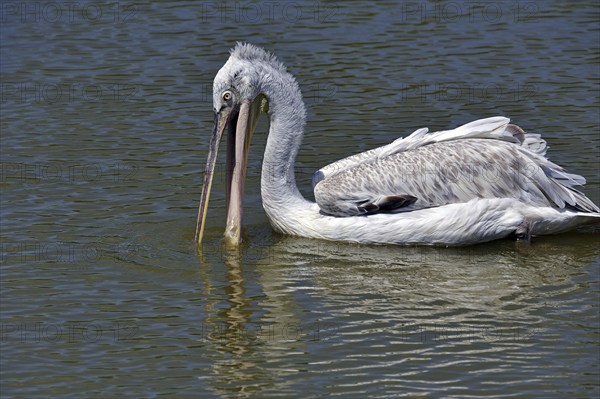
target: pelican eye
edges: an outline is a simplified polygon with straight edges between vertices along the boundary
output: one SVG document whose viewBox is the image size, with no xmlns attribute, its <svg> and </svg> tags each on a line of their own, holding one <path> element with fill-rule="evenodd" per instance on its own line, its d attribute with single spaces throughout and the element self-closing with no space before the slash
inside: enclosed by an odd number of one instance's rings
<svg viewBox="0 0 600 399">
<path fill-rule="evenodd" d="M 223 100 L 227 101 L 231 100 L 232 96 L 232 93 L 229 91 L 225 91 L 227 92 L 224 92 L 222 96 Z"/>
</svg>

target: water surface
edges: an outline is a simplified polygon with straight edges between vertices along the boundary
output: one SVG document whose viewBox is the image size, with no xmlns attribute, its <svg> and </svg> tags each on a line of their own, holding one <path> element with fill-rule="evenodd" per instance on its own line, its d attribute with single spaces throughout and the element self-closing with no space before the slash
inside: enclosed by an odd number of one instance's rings
<svg viewBox="0 0 600 399">
<path fill-rule="evenodd" d="M 220 164 L 213 190 L 205 242 L 199 254 L 192 243 L 196 211 L 212 120 L 212 79 L 238 39 L 272 49 L 299 80 L 308 107 L 309 125 L 297 165 L 298 184 L 309 198 L 311 173 L 334 160 L 387 143 L 420 127 L 444 129 L 482 117 L 506 115 L 527 130 L 545 135 L 551 160 L 587 178 L 586 195 L 600 204 L 599 10 L 596 2 L 460 2 L 312 2 L 176 2 L 150 3 L 2 3 L 1 26 L 1 161 L 1 301 L 2 397 L 400 397 L 598 397 L 599 389 L 598 299 L 599 233 L 579 232 L 535 239 L 531 246 L 505 241 L 463 248 L 364 246 L 281 236 L 272 232 L 259 201 L 259 173 L 267 123 L 260 123 L 251 149 L 246 195 L 245 246 L 238 252 L 225 251 L 221 245 L 224 217 L 224 175 Z"/>
</svg>

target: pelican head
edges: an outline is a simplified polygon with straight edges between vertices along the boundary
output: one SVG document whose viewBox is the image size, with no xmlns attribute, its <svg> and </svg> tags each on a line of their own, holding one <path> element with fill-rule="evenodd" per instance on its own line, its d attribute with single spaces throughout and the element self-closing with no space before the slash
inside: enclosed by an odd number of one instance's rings
<svg viewBox="0 0 600 399">
<path fill-rule="evenodd" d="M 224 131 L 228 129 L 226 170 L 227 219 L 225 233 L 225 243 L 236 245 L 241 242 L 241 230 L 244 184 L 249 146 L 260 112 L 268 112 L 269 106 L 268 100 L 263 91 L 264 80 L 270 76 L 270 70 L 285 68 L 271 55 L 259 48 L 248 44 L 238 44 L 231 54 L 229 59 L 218 72 L 213 83 L 213 99 L 214 123 L 198 214 L 195 241 L 200 243 L 202 239 L 211 186 L 219 144 Z"/>
</svg>

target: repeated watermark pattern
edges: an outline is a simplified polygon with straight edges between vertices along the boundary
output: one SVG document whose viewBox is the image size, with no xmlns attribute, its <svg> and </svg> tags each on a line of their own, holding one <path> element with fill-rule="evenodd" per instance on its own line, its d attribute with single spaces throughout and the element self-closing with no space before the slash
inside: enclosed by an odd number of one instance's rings
<svg viewBox="0 0 600 399">
<path fill-rule="evenodd" d="M 255 341 L 259 340 L 266 341 L 323 341 L 339 339 L 339 327 L 338 323 L 330 321 L 318 321 L 304 324 L 300 322 L 296 323 L 246 323 L 242 326 L 235 326 L 225 323 L 202 323 L 200 331 L 201 339 L 207 341 L 225 341 L 236 340 Z"/>
<path fill-rule="evenodd" d="M 219 2 L 204 2 L 200 5 L 201 11 L 199 20 L 205 23 L 211 21 L 215 21 L 219 23 L 263 23 L 284 22 L 292 24 L 299 22 L 311 22 L 320 24 L 334 22 L 338 20 L 340 13 L 340 6 L 332 4 L 319 2 L 267 1 L 249 2 L 251 1 L 223 1 Z"/>
<path fill-rule="evenodd" d="M 126 23 L 132 21 L 138 14 L 140 10 L 138 5 L 132 3 L 112 2 L 89 2 L 67 1 L 9 1 L 0 3 L 0 21 L 5 24 L 10 23 L 55 23 L 59 24 L 70 23 Z"/>
<path fill-rule="evenodd" d="M 4 81 L 0 86 L 0 104 L 32 104 L 36 105 L 49 104 L 64 104 L 110 102 L 119 103 L 123 103 L 135 101 L 141 99 L 141 91 L 138 85 L 119 83 L 97 83 L 72 81 L 66 82 L 29 82 L 25 81 L 17 82 L 8 82 Z"/>
<path fill-rule="evenodd" d="M 423 24 L 430 23 L 446 24 L 453 23 L 472 23 L 481 22 L 490 24 L 504 22 L 510 23 L 530 21 L 538 18 L 541 12 L 541 8 L 537 1 L 478 1 L 474 0 L 460 1 L 422 1 L 401 1 L 392 10 L 398 22 Z"/>
<path fill-rule="evenodd" d="M 396 246 L 391 250 L 382 253 L 381 262 L 390 267 L 396 266 L 402 268 L 435 262 L 445 264 L 480 265 L 483 259 L 489 258 L 489 249 L 474 246 L 455 248 L 416 246 Z M 218 263 L 223 263 L 227 264 L 231 262 L 247 265 L 256 264 L 278 264 L 290 254 L 282 255 L 282 250 L 275 245 L 250 245 L 237 248 L 233 251 L 222 244 L 219 237 L 215 240 L 206 240 L 198 244 L 197 251 L 203 262 Z M 366 253 L 351 243 L 335 241 L 316 241 L 306 250 L 297 255 L 304 262 L 318 264 L 318 262 L 330 262 L 331 258 L 337 254 L 349 254 L 354 253 L 360 261 L 360 256 Z M 372 253 L 368 251 L 370 262 L 373 262 L 373 256 L 382 252 Z M 513 259 L 516 263 L 521 255 L 515 251 Z"/>
<path fill-rule="evenodd" d="M 0 104 L 63 105 L 94 103 L 130 103 L 144 101 L 143 86 L 123 83 L 58 82 L 3 82 L 0 86 Z M 403 82 L 398 86 L 387 89 L 389 95 L 394 95 L 397 101 L 405 101 L 426 103 L 439 102 L 461 102 L 467 104 L 486 102 L 516 102 L 534 99 L 539 93 L 538 85 L 530 82 L 518 83 L 496 83 L 440 82 L 436 83 L 424 82 Z M 343 87 L 329 82 L 306 82 L 302 84 L 303 101 L 308 108 L 334 102 Z M 200 104 L 213 102 L 212 83 L 203 83 L 194 88 L 193 98 Z"/>
<path fill-rule="evenodd" d="M 48 344 L 65 343 L 73 344 L 82 343 L 113 343 L 130 340 L 138 337 L 139 328 L 136 322 L 114 322 L 110 323 L 96 322 L 76 322 L 52 323 L 36 321 L 34 322 L 6 323 L 0 323 L 0 343 L 9 343 L 32 344 L 44 343 Z"/>
<path fill-rule="evenodd" d="M 118 343 L 144 338 L 140 333 L 140 326 L 136 321 L 100 322 L 53 322 L 30 321 L 13 323 L 0 323 L 0 344 L 58 344 Z M 402 325 L 398 328 L 377 328 L 377 334 L 387 334 L 397 344 L 441 344 L 448 343 L 463 344 L 503 342 L 527 343 L 544 333 L 541 329 L 516 323 L 494 326 L 453 322 L 445 323 Z M 197 328 L 192 329 L 191 334 L 206 342 L 224 343 L 233 341 L 262 342 L 302 341 L 311 342 L 321 341 L 336 342 L 343 339 L 345 328 L 335 321 L 326 321 L 319 320 L 310 323 L 294 322 L 281 323 L 261 322 L 245 323 L 241 325 L 233 325 L 223 322 L 203 323 Z M 367 335 L 369 325 L 365 325 Z"/>
<path fill-rule="evenodd" d="M 457 323 L 435 323 L 427 325 L 401 325 L 396 332 L 399 337 L 401 342 L 410 343 L 418 343 L 423 344 L 434 343 L 458 342 L 463 343 L 508 341 L 509 342 L 524 342 L 530 340 L 535 336 L 541 333 L 541 329 L 526 326 L 516 323 L 510 323 L 504 326 L 479 325 L 455 322 Z"/>
<path fill-rule="evenodd" d="M 338 86 L 332 83 L 324 82 L 304 82 L 302 85 L 302 94 L 305 105 L 309 107 L 328 102 L 334 99 L 338 92 Z M 199 102 L 204 103 L 213 103 L 213 83 L 203 83 L 199 86 L 199 90 L 195 94 L 198 98 Z M 272 85 L 284 85 L 284 82 L 273 82 Z"/>
<path fill-rule="evenodd" d="M 115 262 L 126 262 L 132 260 L 141 250 L 140 244 L 130 241 L 125 241 L 115 244 L 111 238 L 104 238 L 96 241 L 87 243 L 67 241 L 49 241 L 45 242 L 33 240 L 1 240 L 0 245 L 0 262 L 4 265 L 11 265 L 39 263 L 52 263 L 77 265 L 76 269 L 84 270 L 89 268 L 92 263 L 104 260 L 111 260 Z"/>
<path fill-rule="evenodd" d="M 435 102 L 447 102 L 454 103 L 459 102 L 467 104 L 486 102 L 494 103 L 505 102 L 511 103 L 530 100 L 538 96 L 539 92 L 538 85 L 530 82 L 513 83 L 481 82 L 456 82 L 403 82 L 397 86 L 385 89 L 386 97 L 393 96 L 396 101 L 420 102 L 425 104 Z M 301 87 L 304 102 L 308 108 L 333 102 L 344 88 L 334 83 L 325 82 L 305 83 Z M 213 102 L 212 84 L 205 83 L 200 85 L 198 93 L 200 102 Z"/>
<path fill-rule="evenodd" d="M 139 167 L 133 164 L 122 162 L 106 163 L 92 163 L 60 162 L 56 161 L 47 163 L 41 162 L 28 163 L 22 162 L 4 162 L 0 163 L 0 183 L 21 183 L 30 184 L 47 182 L 48 183 L 58 183 L 97 182 L 117 183 L 135 180 L 137 176 Z"/>
<path fill-rule="evenodd" d="M 415 101 L 423 103 L 440 102 L 459 102 L 467 104 L 486 102 L 491 102 L 496 103 L 504 101 L 513 103 L 532 99 L 538 95 L 538 88 L 536 84 L 530 83 L 523 83 L 505 84 L 493 83 L 475 84 L 456 82 L 443 82 L 437 83 L 415 82 L 413 83 L 403 83 L 398 89 L 401 101 Z"/>
</svg>

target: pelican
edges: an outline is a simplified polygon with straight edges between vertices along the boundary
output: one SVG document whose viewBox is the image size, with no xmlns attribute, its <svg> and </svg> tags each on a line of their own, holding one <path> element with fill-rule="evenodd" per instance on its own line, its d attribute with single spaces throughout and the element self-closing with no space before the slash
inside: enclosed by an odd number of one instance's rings
<svg viewBox="0 0 600 399">
<path fill-rule="evenodd" d="M 241 244 L 244 182 L 250 140 L 261 112 L 268 115 L 269 129 L 261 175 L 261 193 L 263 207 L 274 230 L 284 234 L 357 243 L 467 245 L 513 236 L 527 241 L 531 236 L 563 232 L 589 221 L 600 222 L 600 209 L 574 186 L 585 184 L 584 177 L 569 173 L 546 158 L 546 142 L 537 134 L 527 133 L 502 116 L 477 120 L 451 130 L 430 133 L 427 128 L 418 129 L 405 138 L 400 138 L 387 145 L 348 157 L 323 167 L 313 175 L 314 202 L 304 199 L 295 184 L 294 164 L 304 133 L 306 114 L 301 92 L 295 79 L 275 56 L 251 44 L 239 43 L 231 50 L 229 59 L 217 73 L 213 85 L 214 123 L 198 213 L 195 241 L 201 243 L 218 149 L 223 133 L 227 128 L 226 190 L 227 206 L 225 242 L 234 245 Z"/>
</svg>

